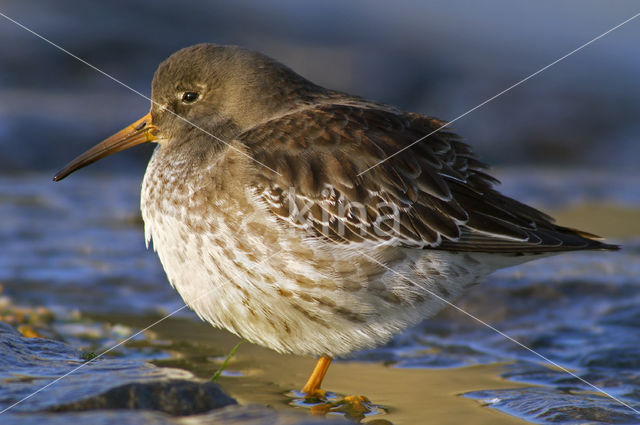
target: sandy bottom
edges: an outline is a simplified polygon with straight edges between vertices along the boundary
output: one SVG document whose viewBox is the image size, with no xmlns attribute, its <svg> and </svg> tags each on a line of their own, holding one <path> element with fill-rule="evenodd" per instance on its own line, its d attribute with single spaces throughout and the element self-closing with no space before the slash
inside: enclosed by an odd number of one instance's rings
<svg viewBox="0 0 640 425">
<path fill-rule="evenodd" d="M 485 389 L 521 388 L 526 385 L 510 382 L 499 377 L 504 364 L 494 364 L 442 369 L 408 369 L 388 367 L 381 363 L 353 361 L 333 361 L 323 385 L 326 390 L 343 395 L 365 395 L 375 404 L 383 407 L 387 413 L 373 415 L 363 420 L 364 423 L 383 419 L 397 425 L 424 423 L 453 424 L 467 423 L 480 424 L 522 424 L 526 421 L 483 406 L 482 402 L 460 395 L 466 392 Z M 246 343 L 241 346 L 219 382 L 227 392 L 243 404 L 267 405 L 277 409 L 301 409 L 291 405 L 294 400 L 288 393 L 301 387 L 315 365 L 315 359 L 290 355 L 282 355 L 252 344 Z M 153 341 L 161 341 L 173 356 L 170 360 L 155 361 L 157 365 L 188 369 L 204 379 L 213 374 L 225 355 L 239 340 L 229 333 L 214 329 L 206 324 L 180 319 L 169 319 L 154 327 L 152 337 Z M 108 318 L 133 327 L 142 327 L 157 319 L 152 317 L 112 317 Z"/>
</svg>

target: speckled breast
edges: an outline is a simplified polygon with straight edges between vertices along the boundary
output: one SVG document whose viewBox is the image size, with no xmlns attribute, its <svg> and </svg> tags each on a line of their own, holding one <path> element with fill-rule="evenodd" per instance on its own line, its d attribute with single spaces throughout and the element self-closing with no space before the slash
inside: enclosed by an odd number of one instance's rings
<svg viewBox="0 0 640 425">
<path fill-rule="evenodd" d="M 362 255 L 362 247 L 332 244 L 323 240 L 304 237 L 300 229 L 289 228 L 269 213 L 243 182 L 241 159 L 231 155 L 215 157 L 199 156 L 198 163 L 189 155 L 166 151 L 160 146 L 149 163 L 142 187 L 141 204 L 147 242 L 152 240 L 168 278 L 187 304 L 202 318 L 216 326 L 225 328 L 248 340 L 282 352 L 313 355 L 344 355 L 354 350 L 378 345 L 390 339 L 393 334 L 432 315 L 478 277 L 463 273 L 465 268 L 448 260 L 446 252 L 425 256 L 425 251 L 393 247 L 368 247 L 366 255 Z M 450 280 L 454 265 L 462 276 Z"/>
</svg>

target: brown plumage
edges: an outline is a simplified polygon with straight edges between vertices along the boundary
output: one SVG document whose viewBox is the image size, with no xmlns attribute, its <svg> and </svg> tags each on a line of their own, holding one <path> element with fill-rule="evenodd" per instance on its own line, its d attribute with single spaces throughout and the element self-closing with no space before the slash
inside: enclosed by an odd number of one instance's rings
<svg viewBox="0 0 640 425">
<path fill-rule="evenodd" d="M 144 176 L 141 205 L 147 239 L 152 239 L 168 277 L 188 305 L 204 319 L 252 341 L 282 352 L 324 356 L 304 390 L 314 393 L 326 371 L 329 357 L 385 343 L 395 334 L 432 315 L 473 284 L 496 269 L 561 251 L 617 248 L 587 233 L 556 225 L 550 216 L 497 192 L 497 183 L 467 145 L 447 129 L 440 131 L 417 143 L 412 143 L 444 125 L 442 121 L 317 86 L 270 58 L 234 46 L 199 45 L 180 50 L 160 65 L 152 84 L 152 105 L 150 113 L 73 161 L 56 176 L 57 180 L 106 155 L 149 140 L 159 143 Z"/>
<path fill-rule="evenodd" d="M 487 166 L 476 158 L 470 147 L 450 132 L 442 131 L 375 166 L 418 139 L 444 125 L 440 120 L 415 114 L 401 112 L 343 95 L 348 105 L 341 104 L 341 97 L 331 97 L 331 103 L 320 103 L 265 122 L 236 136 L 252 157 L 267 167 L 256 165 L 254 185 L 263 194 L 273 213 L 287 220 L 294 213 L 290 205 L 303 209 L 306 202 L 313 201 L 319 208 L 306 208 L 304 218 L 311 226 L 315 235 L 322 236 L 336 243 L 366 239 L 379 240 L 397 239 L 397 245 L 456 251 L 504 252 L 528 252 L 537 253 L 591 249 L 611 249 L 615 247 L 601 242 L 594 235 L 555 225 L 548 215 L 501 194 L 493 188 L 497 180 L 486 173 Z M 382 232 L 375 232 L 374 223 L 390 205 L 396 206 L 401 226 Z M 353 215 L 351 220 L 342 220 L 335 211 L 335 204 L 363 205 L 367 214 Z M 290 202 L 288 188 L 294 189 L 298 204 Z M 340 226 L 346 227 L 344 232 L 337 231 Z"/>
</svg>

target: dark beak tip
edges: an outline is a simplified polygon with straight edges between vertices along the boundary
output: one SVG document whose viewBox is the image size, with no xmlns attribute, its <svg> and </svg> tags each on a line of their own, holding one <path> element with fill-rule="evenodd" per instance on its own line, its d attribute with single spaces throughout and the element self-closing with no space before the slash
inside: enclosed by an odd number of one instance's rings
<svg viewBox="0 0 640 425">
<path fill-rule="evenodd" d="M 61 181 L 62 180 L 67 177 L 70 173 L 65 170 L 66 169 L 61 169 L 54 175 L 52 180 L 55 182 Z"/>
</svg>

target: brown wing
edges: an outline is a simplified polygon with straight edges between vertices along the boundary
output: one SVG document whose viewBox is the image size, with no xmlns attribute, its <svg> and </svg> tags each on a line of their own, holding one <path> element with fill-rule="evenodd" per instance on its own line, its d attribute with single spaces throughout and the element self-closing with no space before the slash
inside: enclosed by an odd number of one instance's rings
<svg viewBox="0 0 640 425">
<path fill-rule="evenodd" d="M 317 106 L 292 113 L 260 125 L 242 134 L 239 138 L 256 160 L 277 171 L 279 175 L 260 165 L 255 168 L 255 188 L 272 212 L 284 222 L 305 230 L 314 237 L 321 237 L 339 243 L 387 243 L 400 246 L 425 247 L 459 251 L 508 252 L 539 252 L 584 249 L 612 248 L 593 239 L 591 235 L 554 225 L 552 218 L 537 210 L 498 193 L 493 187 L 497 180 L 485 173 L 486 165 L 477 160 L 470 148 L 450 132 L 440 131 L 359 176 L 359 174 L 444 124 L 439 120 L 411 113 L 401 113 L 367 105 L 330 104 Z"/>
</svg>

